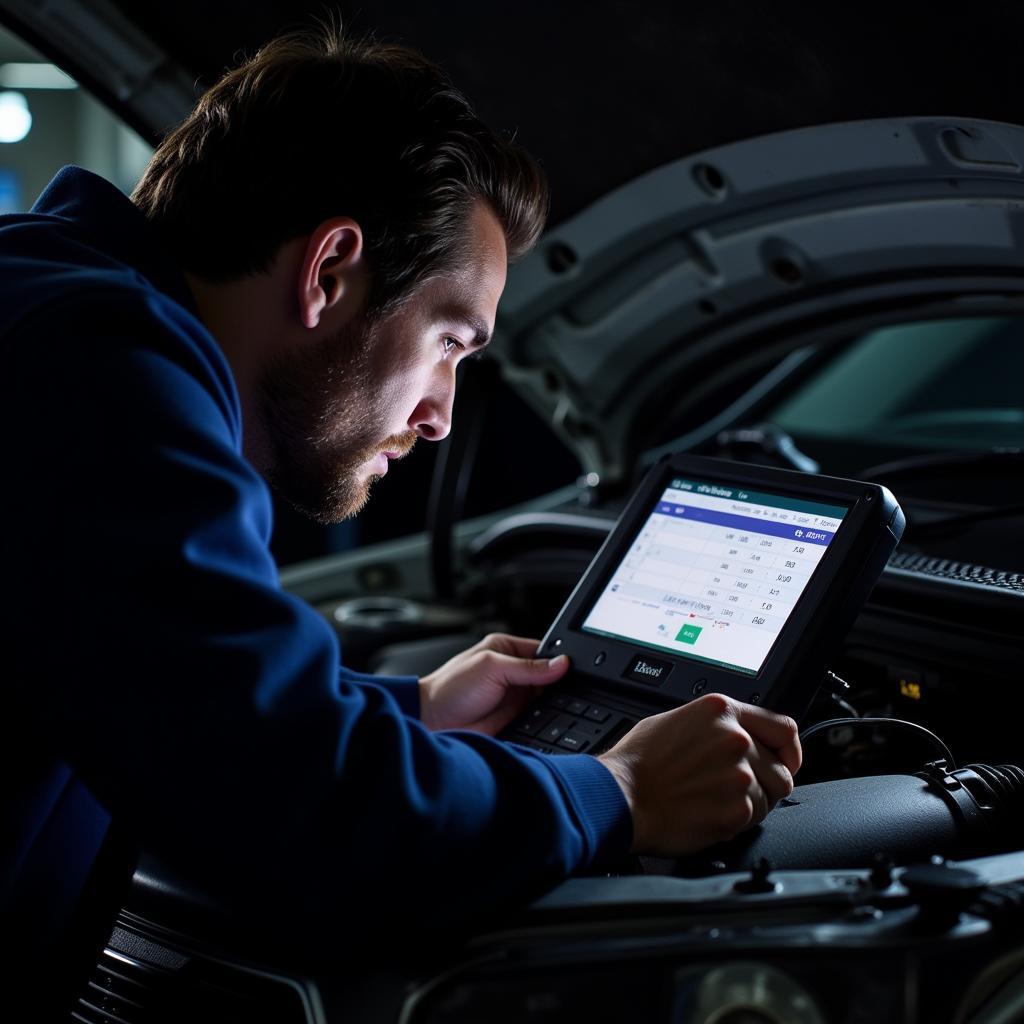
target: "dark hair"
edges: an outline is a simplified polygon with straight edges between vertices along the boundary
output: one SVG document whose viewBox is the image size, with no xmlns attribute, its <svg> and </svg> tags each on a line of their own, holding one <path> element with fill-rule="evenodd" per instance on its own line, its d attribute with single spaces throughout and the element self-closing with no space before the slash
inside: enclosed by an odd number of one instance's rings
<svg viewBox="0 0 1024 1024">
<path fill-rule="evenodd" d="M 488 129 L 442 71 L 411 48 L 346 37 L 337 27 L 327 27 L 277 38 L 207 91 L 184 122 L 167 134 L 131 197 L 184 268 L 209 281 L 223 281 L 266 270 L 282 242 L 305 235 L 330 216 L 352 216 L 363 228 L 366 258 L 373 275 L 368 308 L 379 311 L 408 295 L 424 279 L 443 272 L 459 259 L 468 213 L 476 201 L 487 202 L 504 228 L 510 262 L 533 246 L 547 216 L 548 193 L 544 173 L 522 148 Z"/>
</svg>

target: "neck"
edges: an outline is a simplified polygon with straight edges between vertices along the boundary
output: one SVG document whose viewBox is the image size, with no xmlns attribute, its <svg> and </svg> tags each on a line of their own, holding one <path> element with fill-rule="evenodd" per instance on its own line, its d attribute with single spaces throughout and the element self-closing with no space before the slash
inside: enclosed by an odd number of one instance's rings
<svg viewBox="0 0 1024 1024">
<path fill-rule="evenodd" d="M 282 293 L 275 285 L 273 273 L 249 276 L 231 281 L 213 283 L 186 272 L 186 278 L 203 322 L 223 352 L 231 370 L 240 398 L 243 420 L 243 454 L 262 472 L 266 472 L 271 454 L 261 413 L 261 383 L 265 370 L 276 354 L 276 347 L 287 334 L 290 324 L 285 310 L 277 308 L 276 298 Z"/>
</svg>

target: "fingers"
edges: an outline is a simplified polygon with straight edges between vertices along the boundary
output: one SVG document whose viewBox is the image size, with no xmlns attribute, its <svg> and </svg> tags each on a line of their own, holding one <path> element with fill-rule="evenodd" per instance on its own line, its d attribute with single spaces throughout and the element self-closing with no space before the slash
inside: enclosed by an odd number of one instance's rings
<svg viewBox="0 0 1024 1024">
<path fill-rule="evenodd" d="M 780 761 L 773 752 L 755 741 L 753 749 L 748 755 L 748 760 L 754 773 L 758 785 L 767 799 L 765 814 L 781 800 L 791 795 L 794 785 L 792 775 L 786 765 Z"/>
<path fill-rule="evenodd" d="M 534 657 L 539 645 L 537 640 L 499 633 L 493 633 L 488 635 L 462 656 L 470 655 L 479 660 L 481 672 L 493 681 L 515 686 L 546 686 L 563 677 L 569 668 L 569 660 L 564 654 L 551 659 Z"/>
<path fill-rule="evenodd" d="M 546 686 L 559 680 L 565 675 L 569 667 L 569 659 L 564 654 L 552 659 L 541 659 L 509 655 L 490 650 L 482 652 L 483 669 L 491 679 L 513 686 Z"/>
<path fill-rule="evenodd" d="M 769 799 L 763 788 L 754 780 L 749 796 L 752 813 L 746 828 L 751 828 L 761 823 L 767 816 L 774 805 Z"/>
<path fill-rule="evenodd" d="M 709 694 L 682 707 L 642 720 L 600 759 L 616 778 L 631 809 L 634 827 L 634 851 L 673 856 L 689 853 L 732 837 L 765 819 L 771 809 L 794 790 L 790 764 L 799 764 L 794 727 L 785 717 L 744 706 L 720 694 Z M 787 763 L 771 743 L 760 739 L 761 732 L 780 745 L 791 762 Z"/>
<path fill-rule="evenodd" d="M 749 793 L 754 807 L 754 822 L 762 820 L 777 803 L 791 794 L 794 786 L 793 776 L 800 767 L 801 756 L 796 723 L 788 717 L 754 706 L 730 700 L 730 707 L 741 730 L 748 737 L 749 745 L 744 753 L 754 776 Z"/>
<path fill-rule="evenodd" d="M 473 652 L 492 650 L 499 653 L 519 658 L 535 658 L 540 642 L 534 639 L 520 637 L 502 633 L 491 633 L 486 636 L 471 649 Z"/>
<path fill-rule="evenodd" d="M 731 704 L 737 721 L 750 735 L 754 741 L 772 750 L 789 772 L 791 776 L 796 774 L 802 764 L 802 754 L 796 723 L 789 717 L 772 712 L 762 708 L 733 701 Z"/>
</svg>

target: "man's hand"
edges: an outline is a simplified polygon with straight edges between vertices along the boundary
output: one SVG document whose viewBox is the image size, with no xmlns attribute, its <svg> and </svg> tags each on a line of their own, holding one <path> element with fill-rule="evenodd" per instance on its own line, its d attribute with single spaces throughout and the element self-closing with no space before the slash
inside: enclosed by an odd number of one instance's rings
<svg viewBox="0 0 1024 1024">
<path fill-rule="evenodd" d="M 460 728 L 494 735 L 521 713 L 543 688 L 561 678 L 570 666 L 565 655 L 549 660 L 533 658 L 538 641 L 502 634 L 490 634 L 474 646 L 451 659 L 434 672 L 420 679 L 421 720 L 432 730 Z"/>
<path fill-rule="evenodd" d="M 680 708 L 644 719 L 600 759 L 616 778 L 630 805 L 634 823 L 634 852 L 678 857 L 730 838 L 764 818 L 778 800 L 789 795 L 802 758 L 796 723 L 790 718 L 716 694 L 710 694 Z"/>
</svg>

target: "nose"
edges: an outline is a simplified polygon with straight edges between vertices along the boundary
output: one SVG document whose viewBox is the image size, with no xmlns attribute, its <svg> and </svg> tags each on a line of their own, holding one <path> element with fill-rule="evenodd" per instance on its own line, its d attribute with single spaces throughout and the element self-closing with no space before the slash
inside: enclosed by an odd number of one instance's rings
<svg viewBox="0 0 1024 1024">
<path fill-rule="evenodd" d="M 408 421 L 408 425 L 419 437 L 429 441 L 441 441 L 450 433 L 455 387 L 455 374 L 450 374 L 442 381 L 435 382 L 431 391 L 420 399 Z"/>
</svg>

